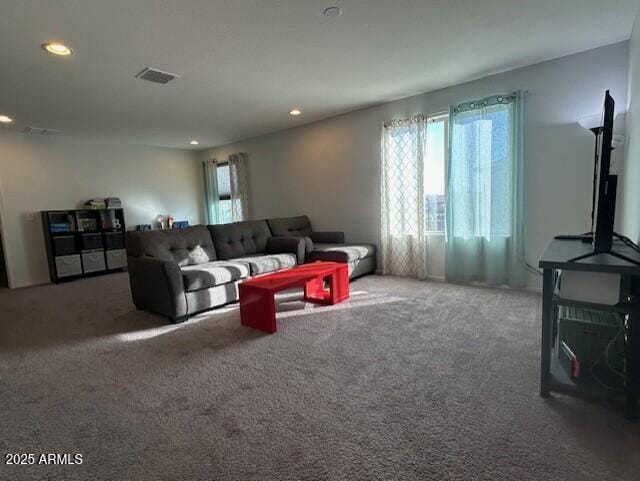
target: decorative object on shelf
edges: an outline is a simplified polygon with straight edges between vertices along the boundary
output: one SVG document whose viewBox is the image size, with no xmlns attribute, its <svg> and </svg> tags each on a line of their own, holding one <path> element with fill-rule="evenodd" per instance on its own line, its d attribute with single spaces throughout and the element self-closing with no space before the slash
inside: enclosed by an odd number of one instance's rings
<svg viewBox="0 0 640 481">
<path fill-rule="evenodd" d="M 105 209 L 107 206 L 104 198 L 94 198 L 85 202 L 84 206 L 89 209 Z"/>
<path fill-rule="evenodd" d="M 168 215 L 167 218 L 167 227 L 168 229 L 172 229 L 173 228 L 174 218 L 170 215 Z"/>
<path fill-rule="evenodd" d="M 153 230 L 152 229 L 152 225 L 150 224 L 140 224 L 142 225 L 137 225 L 136 230 L 141 231 Z"/>
<path fill-rule="evenodd" d="M 189 222 L 187 221 L 175 221 L 174 220 L 172 229 L 181 229 L 189 227 Z"/>
<path fill-rule="evenodd" d="M 165 229 L 165 223 L 164 219 L 162 215 L 158 215 L 156 219 L 159 229 Z"/>
<path fill-rule="evenodd" d="M 114 230 L 118 231 L 121 230 L 122 226 L 121 220 L 117 214 L 118 210 L 114 209 L 107 209 L 105 210 L 101 210 L 99 214 L 100 219 L 100 223 L 101 229 L 106 230 Z"/>
</svg>

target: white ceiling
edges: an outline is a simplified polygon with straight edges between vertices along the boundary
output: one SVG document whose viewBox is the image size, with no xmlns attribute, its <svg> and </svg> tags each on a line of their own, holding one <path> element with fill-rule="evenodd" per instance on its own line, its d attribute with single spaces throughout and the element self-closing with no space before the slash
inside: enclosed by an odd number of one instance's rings
<svg viewBox="0 0 640 481">
<path fill-rule="evenodd" d="M 294 126 L 392 99 L 412 95 L 501 71 L 629 39 L 638 0 L 54 0 L 0 0 L 0 111 L 15 118 L 14 130 L 27 125 L 61 130 L 67 135 L 107 138 L 152 145 L 187 148 L 190 139 L 199 139 L 198 149 Z M 134 79 L 135 74 L 149 66 L 179 74 L 181 78 L 165 86 Z M 60 58 L 43 53 L 39 45 L 48 40 L 62 40 L 76 51 L 72 57 Z M 323 9 L 334 4 L 342 8 L 342 17 L 324 18 Z M 303 115 L 294 119 L 287 114 L 292 107 L 301 107 Z"/>
</svg>

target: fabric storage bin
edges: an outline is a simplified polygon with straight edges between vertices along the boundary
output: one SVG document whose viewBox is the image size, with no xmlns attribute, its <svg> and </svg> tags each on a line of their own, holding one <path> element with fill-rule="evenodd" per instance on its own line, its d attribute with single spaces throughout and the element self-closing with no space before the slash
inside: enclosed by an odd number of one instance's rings
<svg viewBox="0 0 640 481">
<path fill-rule="evenodd" d="M 82 274 L 82 269 L 81 258 L 79 254 L 74 255 L 60 256 L 55 257 L 56 273 L 58 278 L 73 276 Z"/>
<path fill-rule="evenodd" d="M 95 234 L 81 234 L 81 240 L 82 250 L 88 250 L 99 249 L 103 247 L 102 238 L 101 234 L 97 233 Z"/>
<path fill-rule="evenodd" d="M 113 250 L 106 251 L 107 269 L 118 269 L 123 268 L 127 266 L 127 255 L 125 249 L 119 249 Z"/>
<path fill-rule="evenodd" d="M 70 255 L 76 253 L 76 248 L 75 237 L 72 235 L 66 235 L 64 236 L 57 236 L 53 237 L 54 255 L 59 256 L 65 256 Z"/>
<path fill-rule="evenodd" d="M 109 232 L 104 233 L 105 249 L 124 249 L 124 234 L 120 232 Z"/>
<path fill-rule="evenodd" d="M 88 273 L 101 271 L 106 270 L 104 250 L 96 250 L 94 251 L 88 251 L 82 253 L 82 260 L 83 272 Z"/>
</svg>

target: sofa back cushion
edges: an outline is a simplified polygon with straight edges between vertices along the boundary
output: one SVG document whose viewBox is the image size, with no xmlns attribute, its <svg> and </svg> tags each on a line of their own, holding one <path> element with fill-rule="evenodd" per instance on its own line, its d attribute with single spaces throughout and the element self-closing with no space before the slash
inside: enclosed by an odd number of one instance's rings
<svg viewBox="0 0 640 481">
<path fill-rule="evenodd" d="M 182 229 L 139 231 L 127 231 L 127 255 L 133 257 L 151 257 L 176 262 L 180 266 L 195 265 L 217 260 L 216 253 L 209 231 L 203 224 Z"/>
<path fill-rule="evenodd" d="M 311 235 L 312 230 L 309 218 L 305 215 L 302 216 L 268 219 L 268 223 L 272 233 L 274 236 L 297 237 L 307 237 Z"/>
<path fill-rule="evenodd" d="M 248 255 L 262 253 L 266 251 L 267 241 L 272 235 L 266 220 L 257 220 L 253 221 L 243 221 L 226 224 L 208 225 L 218 258 L 224 260 L 240 257 Z"/>
</svg>

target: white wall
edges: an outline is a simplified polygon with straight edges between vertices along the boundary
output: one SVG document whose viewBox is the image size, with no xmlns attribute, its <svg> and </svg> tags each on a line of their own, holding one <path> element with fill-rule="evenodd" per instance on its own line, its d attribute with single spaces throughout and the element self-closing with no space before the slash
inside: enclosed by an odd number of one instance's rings
<svg viewBox="0 0 640 481">
<path fill-rule="evenodd" d="M 528 262 L 535 264 L 549 241 L 558 233 L 580 233 L 589 229 L 594 136 L 576 123 L 581 117 L 601 111 L 605 90 L 610 89 L 619 106 L 627 105 L 628 41 L 492 76 L 475 81 L 381 105 L 292 129 L 224 146 L 202 153 L 220 159 L 235 151 L 249 152 L 254 218 L 308 214 L 317 229 L 338 229 L 346 231 L 347 240 L 380 242 L 380 135 L 382 122 L 419 113 L 431 114 L 447 111 L 451 104 L 518 89 L 530 90 L 525 100 L 525 245 Z M 529 280 L 530 287 L 538 286 L 539 279 L 533 273 Z M 617 131 L 624 132 L 624 122 L 618 122 Z"/>
<path fill-rule="evenodd" d="M 7 257 L 8 271 L 12 287 L 20 287 L 49 281 L 43 232 L 39 211 L 43 210 L 79 208 L 88 198 L 114 196 L 122 198 L 127 226 L 150 223 L 159 214 L 172 214 L 176 220 L 188 220 L 192 223 L 201 223 L 203 216 L 202 207 L 202 175 L 197 153 L 183 150 L 128 145 L 112 142 L 82 140 L 60 136 L 51 137 L 2 132 L 0 136 L 0 203 Z"/>
<path fill-rule="evenodd" d="M 627 126 L 627 149 L 624 170 L 622 178 L 623 188 L 621 201 L 622 213 L 622 219 L 620 225 L 620 230 L 636 242 L 640 242 L 640 13 L 636 19 L 630 43 L 629 54 L 629 84 Z"/>
</svg>

